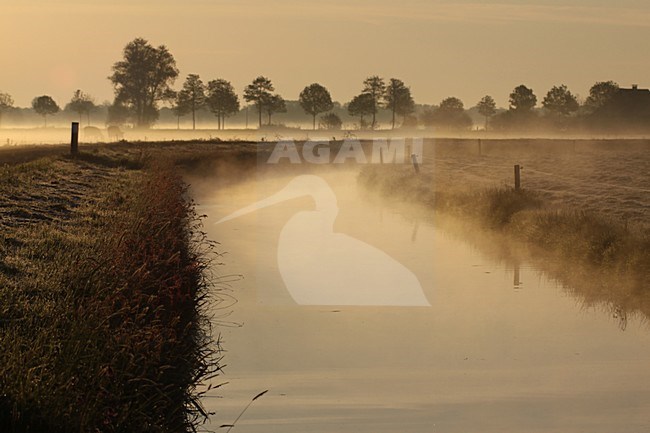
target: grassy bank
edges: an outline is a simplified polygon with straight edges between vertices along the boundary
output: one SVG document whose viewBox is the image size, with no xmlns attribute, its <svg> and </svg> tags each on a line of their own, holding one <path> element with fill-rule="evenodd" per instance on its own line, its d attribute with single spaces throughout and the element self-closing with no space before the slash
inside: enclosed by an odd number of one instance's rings
<svg viewBox="0 0 650 433">
<path fill-rule="evenodd" d="M 414 175 L 412 167 L 396 166 L 368 166 L 361 171 L 360 182 L 369 188 L 391 197 L 397 198 L 424 205 L 435 210 L 461 218 L 489 229 L 501 232 L 515 239 L 529 243 L 562 260 L 605 269 L 610 273 L 634 278 L 637 283 L 635 287 L 650 290 L 647 282 L 650 275 L 650 234 L 642 227 L 627 227 L 621 222 L 596 213 L 548 204 L 540 193 L 524 189 L 517 191 L 507 186 L 472 189 L 447 188 L 444 182 L 438 183 L 433 173 L 425 170 L 419 175 Z M 457 184 L 462 184 L 462 176 L 457 175 Z"/>
<path fill-rule="evenodd" d="M 194 430 L 204 415 L 199 402 L 201 381 L 219 371 L 217 347 L 208 335 L 209 325 L 204 306 L 208 300 L 207 268 L 210 261 L 210 246 L 200 233 L 200 223 L 186 194 L 186 187 L 174 167 L 135 148 L 127 151 L 96 151 L 74 158 L 56 156 L 0 168 L 0 432 L 132 432 L 177 432 Z"/>
</svg>

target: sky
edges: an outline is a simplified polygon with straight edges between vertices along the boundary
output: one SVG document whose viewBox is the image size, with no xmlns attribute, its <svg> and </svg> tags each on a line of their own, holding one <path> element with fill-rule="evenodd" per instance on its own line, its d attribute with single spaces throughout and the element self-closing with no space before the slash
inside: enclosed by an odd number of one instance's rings
<svg viewBox="0 0 650 433">
<path fill-rule="evenodd" d="M 12 95 L 17 106 L 28 106 L 34 97 L 47 93 L 63 106 L 79 88 L 95 97 L 97 103 L 113 99 L 113 90 L 108 79 L 113 64 L 121 59 L 124 46 L 138 36 L 155 45 L 166 45 L 175 58 L 181 74 L 174 87 L 179 88 L 188 73 L 199 74 L 204 82 L 218 78 L 230 80 L 241 95 L 243 88 L 258 75 L 268 76 L 284 99 L 295 100 L 306 85 L 317 82 L 329 88 L 334 100 L 346 102 L 361 91 L 363 79 L 372 75 L 401 79 L 410 87 L 417 103 L 438 104 L 444 97 L 459 96 L 469 108 L 486 94 L 493 96 L 499 106 L 507 106 L 508 94 L 520 83 L 532 88 L 540 101 L 551 86 L 565 84 L 583 99 L 596 81 L 613 80 L 625 87 L 635 84 L 650 88 L 650 3 L 646 0 L 546 0 L 534 1 L 338 0 L 333 1 L 289 0 L 111 0 L 0 0 L 0 91 Z"/>
</svg>

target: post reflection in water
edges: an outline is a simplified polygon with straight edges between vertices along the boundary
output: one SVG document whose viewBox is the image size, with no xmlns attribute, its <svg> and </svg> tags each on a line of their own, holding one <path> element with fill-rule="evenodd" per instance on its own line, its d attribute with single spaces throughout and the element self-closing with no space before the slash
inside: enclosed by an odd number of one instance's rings
<svg viewBox="0 0 650 433">
<path fill-rule="evenodd" d="M 521 288 L 522 282 L 521 284 L 520 275 L 520 266 L 519 262 L 516 262 L 515 265 L 514 269 L 514 273 L 513 280 L 514 278 L 513 284 L 515 289 L 517 289 Z"/>
</svg>

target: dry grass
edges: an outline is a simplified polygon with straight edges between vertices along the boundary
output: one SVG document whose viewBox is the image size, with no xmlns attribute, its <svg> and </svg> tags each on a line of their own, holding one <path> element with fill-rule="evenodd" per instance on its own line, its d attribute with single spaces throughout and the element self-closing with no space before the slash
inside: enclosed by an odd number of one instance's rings
<svg viewBox="0 0 650 433">
<path fill-rule="evenodd" d="M 478 140 L 439 140 L 432 143 L 425 143 L 423 172 L 433 176 L 436 190 L 459 191 L 479 190 L 513 184 L 513 167 L 516 163 L 522 166 L 522 186 L 543 200 L 547 208 L 583 211 L 643 229 L 650 228 L 650 153 L 650 141 L 598 141 L 578 140 L 556 141 L 530 140 L 482 141 L 482 156 L 478 155 Z"/>
<path fill-rule="evenodd" d="M 205 413 L 200 406 L 198 384 L 219 370 L 217 346 L 209 338 L 209 323 L 204 313 L 210 281 L 206 279 L 211 252 L 178 173 L 169 164 L 155 164 L 139 149 L 105 150 L 87 153 L 78 158 L 54 157 L 14 166 L 4 166 L 0 172 L 0 402 L 0 432 L 130 431 L 175 432 L 194 430 Z"/>
<path fill-rule="evenodd" d="M 510 238 L 527 243 L 545 263 L 561 263 L 550 270 L 552 275 L 572 286 L 585 287 L 571 274 L 582 274 L 575 269 L 585 269 L 609 284 L 597 292 L 586 290 L 590 298 L 612 303 L 637 304 L 636 309 L 650 315 L 648 303 L 650 268 L 650 228 L 648 218 L 650 203 L 650 142 L 576 142 L 574 151 L 573 142 L 540 143 L 524 140 L 504 143 L 482 143 L 483 155 L 478 155 L 477 141 L 445 141 L 424 147 L 424 162 L 418 176 L 410 166 L 370 166 L 361 171 L 360 181 L 365 185 L 390 196 L 421 204 L 499 232 Z M 516 192 L 513 187 L 513 164 L 521 164 L 523 189 Z M 563 272 L 568 263 L 573 271 Z"/>
</svg>

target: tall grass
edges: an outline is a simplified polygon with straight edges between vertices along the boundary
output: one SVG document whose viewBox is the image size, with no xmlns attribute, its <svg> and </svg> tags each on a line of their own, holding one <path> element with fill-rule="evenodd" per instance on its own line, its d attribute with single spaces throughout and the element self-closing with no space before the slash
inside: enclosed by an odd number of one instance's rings
<svg viewBox="0 0 650 433">
<path fill-rule="evenodd" d="M 559 253 L 562 257 L 586 262 L 621 272 L 640 275 L 650 275 L 650 239 L 647 233 L 631 231 L 624 226 L 600 216 L 588 212 L 573 210 L 566 211 L 543 211 L 521 215 L 512 223 L 512 231 L 520 234 L 523 239 L 552 251 Z"/>
<path fill-rule="evenodd" d="M 537 193 L 526 189 L 516 190 L 508 187 L 479 189 L 475 191 L 449 188 L 437 189 L 433 176 L 424 172 L 418 176 L 408 167 L 385 167 L 368 166 L 361 171 L 359 181 L 368 188 L 379 191 L 387 196 L 425 205 L 430 208 L 470 220 L 485 227 L 503 232 L 516 239 L 528 242 L 566 260 L 598 266 L 614 272 L 624 272 L 646 280 L 650 275 L 650 235 L 642 230 L 634 230 L 598 214 L 566 208 L 548 207 Z"/>
<path fill-rule="evenodd" d="M 178 432 L 195 430 L 206 415 L 200 403 L 199 383 L 219 372 L 219 353 L 209 334 L 209 323 L 205 308 L 208 301 L 210 249 L 181 178 L 169 165 L 153 164 L 142 173 L 103 178 L 93 185 L 98 193 L 62 223 L 49 222 L 3 231 L 3 255 L 0 282 L 0 432 Z"/>
</svg>

